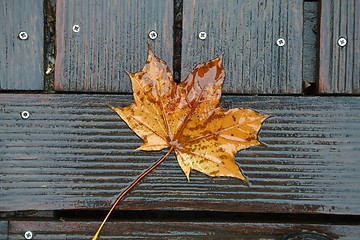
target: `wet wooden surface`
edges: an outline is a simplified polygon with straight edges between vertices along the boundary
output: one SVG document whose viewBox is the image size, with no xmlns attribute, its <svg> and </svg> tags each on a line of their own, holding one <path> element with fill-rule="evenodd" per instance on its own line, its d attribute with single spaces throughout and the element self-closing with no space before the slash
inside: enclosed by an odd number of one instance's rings
<svg viewBox="0 0 360 240">
<path fill-rule="evenodd" d="M 158 1 L 122 1 L 110 0 L 105 2 L 101 0 L 87 1 L 79 1 L 66 0 L 57 2 L 56 10 L 56 34 L 57 52 L 55 74 L 55 90 L 60 91 L 91 92 L 131 92 L 131 84 L 125 71 L 134 72 L 140 70 L 145 62 L 147 55 L 147 42 L 149 42 L 154 51 L 172 67 L 173 43 L 173 1 L 162 0 Z M 150 40 L 148 35 L 151 30 L 155 30 L 159 36 L 154 40 Z M 74 25 L 78 25 L 81 29 L 76 33 L 72 29 Z"/>
<path fill-rule="evenodd" d="M 359 214 L 360 180 L 359 172 L 360 134 L 360 97 L 248 97 L 228 96 L 223 98 L 223 104 L 229 107 L 248 107 L 273 116 L 264 123 L 259 139 L 267 145 L 262 147 L 255 147 L 237 154 L 235 158 L 252 184 L 249 188 L 239 180 L 228 178 L 211 178 L 196 172 L 191 173 L 191 181 L 187 182 L 172 153 L 167 160 L 134 189 L 124 200 L 118 208 L 132 210 L 160 209 L 165 210 L 210 210 L 243 212 Z M 1 164 L 0 173 L 2 177 L 0 211 L 75 209 L 107 209 L 121 191 L 134 179 L 165 153 L 134 151 L 142 142 L 107 106 L 109 104 L 120 107 L 130 104 L 132 97 L 123 95 L 55 95 L 1 94 L 0 99 L 0 132 L 1 136 L 0 153 Z M 19 114 L 25 110 L 30 111 L 29 119 L 22 119 Z"/>
<path fill-rule="evenodd" d="M 202 61 L 209 60 L 224 53 L 224 65 L 227 75 L 227 79 L 222 90 L 227 93 L 266 94 L 296 94 L 302 92 L 303 28 L 303 1 L 284 1 L 276 0 L 272 1 L 256 0 L 238 1 L 202 0 L 184 1 L 183 6 L 182 61 L 181 76 L 183 80 L 194 66 Z M 286 44 L 280 48 L 276 43 L 279 38 L 284 38 Z M 205 40 L 199 39 L 198 35 L 202 30 L 208 34 Z"/>
<path fill-rule="evenodd" d="M 360 230 L 359 226 L 326 225 L 324 224 L 298 224 L 266 223 L 236 222 L 193 222 L 189 221 L 181 222 L 171 222 L 167 221 L 159 222 L 131 222 L 127 221 L 123 222 L 110 222 L 106 224 L 101 235 L 101 239 L 220 239 L 284 239 L 288 236 L 292 236 L 296 234 L 301 234 L 309 238 L 295 238 L 302 239 L 325 240 L 324 236 L 334 239 L 356 239 Z M 34 235 L 34 239 L 69 239 L 76 240 L 91 239 L 99 223 L 90 221 L 86 222 L 75 221 L 38 221 L 10 221 L 9 226 L 9 240 L 22 239 L 25 232 L 31 229 Z"/>
<path fill-rule="evenodd" d="M 320 51 L 319 86 L 319 92 L 322 93 L 359 94 L 360 92 L 360 2 L 357 0 L 345 0 L 347 1 L 328 0 L 321 3 L 321 18 Z M 338 45 L 338 40 L 342 37 L 346 38 L 347 44 L 342 47 Z"/>
<path fill-rule="evenodd" d="M 29 0 L 25 1 L 19 0 L 3 0 L 0 4 L 0 90 L 43 90 L 43 46 L 44 42 L 43 33 L 43 0 Z M 28 34 L 27 40 L 22 40 L 18 37 L 19 33 L 24 31 Z"/>
<path fill-rule="evenodd" d="M 304 11 L 303 36 L 303 74 L 302 78 L 304 92 L 307 94 L 312 94 L 316 93 L 316 87 L 318 76 L 318 53 L 319 26 L 319 20 L 318 15 L 320 7 L 320 3 L 317 1 L 310 1 L 312 2 L 304 1 Z"/>
<path fill-rule="evenodd" d="M 105 227 L 101 239 L 285 239 L 285 235 L 317 233 L 335 239 L 359 239 L 360 196 L 359 156 L 360 150 L 360 97 L 236 96 L 242 94 L 359 94 L 359 23 L 360 3 L 355 0 L 310 2 L 270 0 L 243 1 L 195 0 L 184 1 L 182 14 L 172 7 L 180 2 L 163 0 L 157 1 L 69 1 L 56 1 L 56 49 L 55 90 L 72 94 L 4 94 L 9 90 L 44 90 L 44 61 L 43 15 L 49 17 L 49 10 L 42 7 L 51 0 L 4 1 L 0 4 L 0 56 L 0 105 L 0 239 L 23 239 L 25 231 L 32 231 L 36 239 L 91 239 L 103 216 L 122 189 L 166 152 L 134 151 L 142 142 L 106 105 L 125 106 L 133 100 L 130 95 L 73 94 L 81 92 L 106 93 L 131 92 L 130 81 L 124 70 L 132 72 L 139 70 L 146 60 L 146 50 L 148 41 L 156 54 L 167 62 L 170 67 L 182 58 L 176 72 L 184 78 L 197 63 L 205 61 L 224 53 L 224 63 L 227 76 L 223 92 L 236 95 L 222 97 L 223 105 L 228 108 L 248 107 L 273 116 L 265 122 L 259 136 L 265 146 L 252 148 L 238 153 L 235 158 L 252 184 L 251 189 L 238 180 L 227 178 L 211 178 L 196 172 L 191 173 L 191 181 L 187 182 L 173 154 L 128 194 Z M 30 35 L 28 40 L 20 41 L 17 36 L 23 29 Z M 336 44 L 340 35 L 347 38 L 347 45 L 341 48 Z M 148 38 L 149 30 L 157 30 L 158 36 L 154 41 Z M 282 36 L 286 41 L 284 47 L 277 47 L 276 40 Z M 207 31 L 207 38 L 201 41 L 197 36 L 200 31 Z M 21 119 L 21 111 L 30 111 L 29 119 Z M 173 32 L 174 13 L 180 15 L 176 18 L 177 32 Z M 71 28 L 76 24 L 80 26 L 80 31 L 76 33 Z M 175 48 L 182 56 L 172 56 Z M 179 36 L 174 45 L 173 35 Z"/>
<path fill-rule="evenodd" d="M 0 221 L 0 239 L 7 239 L 8 233 L 8 221 Z"/>
</svg>

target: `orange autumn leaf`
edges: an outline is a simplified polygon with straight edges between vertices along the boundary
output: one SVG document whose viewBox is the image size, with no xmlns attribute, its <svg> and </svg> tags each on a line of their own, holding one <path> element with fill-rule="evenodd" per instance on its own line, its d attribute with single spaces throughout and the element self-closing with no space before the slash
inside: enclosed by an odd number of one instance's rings
<svg viewBox="0 0 360 240">
<path fill-rule="evenodd" d="M 221 57 L 197 65 L 184 81 L 178 84 L 173 80 L 171 72 L 164 61 L 159 58 L 149 49 L 147 61 L 142 69 L 135 73 L 129 73 L 132 83 L 134 101 L 131 105 L 121 108 L 111 107 L 144 142 L 138 149 L 148 151 L 161 150 L 167 148 L 174 150 L 179 164 L 188 180 L 193 169 L 213 177 L 218 176 L 225 176 L 238 178 L 248 183 L 247 179 L 242 173 L 234 160 L 234 154 L 239 151 L 260 144 L 257 136 L 262 123 L 268 116 L 249 109 L 241 109 L 237 108 L 226 110 L 220 106 L 221 91 L 225 76 Z"/>
<path fill-rule="evenodd" d="M 96 240 L 100 232 L 111 213 L 124 196 L 140 181 L 148 174 L 165 160 L 168 155 L 174 150 L 179 164 L 188 179 L 192 169 L 196 170 L 211 176 L 225 176 L 238 178 L 248 183 L 247 179 L 241 172 L 234 160 L 234 154 L 243 149 L 260 144 L 257 136 L 262 123 L 268 116 L 249 109 L 241 109 L 237 108 L 226 110 L 220 106 L 221 91 L 225 75 L 222 65 L 222 57 L 198 65 L 188 77 L 179 85 L 174 82 L 170 71 L 165 62 L 157 57 L 149 49 L 148 58 L 143 69 L 135 73 L 129 73 L 132 83 L 134 101 L 131 105 L 121 108 L 111 107 L 144 142 L 138 149 L 148 151 L 161 150 L 165 148 L 169 148 L 167 153 L 133 181 L 117 198 L 92 239 Z"/>
</svg>

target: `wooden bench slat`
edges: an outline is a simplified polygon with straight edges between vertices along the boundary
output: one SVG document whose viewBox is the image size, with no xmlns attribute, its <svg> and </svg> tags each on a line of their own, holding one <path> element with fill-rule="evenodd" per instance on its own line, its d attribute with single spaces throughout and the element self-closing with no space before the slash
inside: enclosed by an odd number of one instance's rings
<svg viewBox="0 0 360 240">
<path fill-rule="evenodd" d="M 356 0 L 336 1 L 338 0 L 330 0 L 328 1 L 322 1 L 321 5 L 320 48 L 319 89 L 321 93 L 360 94 L 360 2 Z M 341 48 L 338 44 L 338 40 L 342 37 L 347 38 L 347 44 Z"/>
<path fill-rule="evenodd" d="M 101 235 L 101 239 L 199 239 L 282 239 L 287 236 L 293 234 L 317 234 L 335 239 L 357 239 L 360 230 L 360 226 L 342 225 L 308 224 L 298 224 L 292 223 L 284 224 L 280 223 L 222 222 L 194 222 L 190 221 L 182 222 L 155 222 L 151 221 L 145 222 L 110 222 L 106 223 Z M 44 222 L 40 221 L 10 221 L 9 226 L 9 240 L 22 238 L 25 232 L 31 230 L 35 239 L 67 239 L 72 240 L 79 239 L 91 239 L 99 224 L 95 222 L 87 222 L 71 221 L 69 222 L 49 221 Z M 300 239 L 310 239 L 309 237 Z"/>
<path fill-rule="evenodd" d="M 311 213 L 360 214 L 359 168 L 360 138 L 360 97 L 253 97 L 223 96 L 223 104 L 232 107 L 249 107 L 274 116 L 266 121 L 260 133 L 260 138 L 268 147 L 257 147 L 238 153 L 235 158 L 252 184 L 251 188 L 244 185 L 237 179 L 225 178 L 211 178 L 196 172 L 191 173 L 191 182 L 187 182 L 172 153 L 170 157 L 134 189 L 118 207 L 122 209 L 187 209 L 244 212 Z M 28 210 L 85 209 L 108 209 L 119 193 L 134 179 L 165 153 L 134 151 L 141 143 L 140 139 L 106 105 L 121 106 L 128 105 L 132 100 L 132 96 L 106 95 L 52 95 L 0 94 L 0 175 L 2 176 L 0 184 L 0 211 Z M 28 119 L 21 119 L 20 112 L 25 110 L 29 111 L 31 115 Z"/>
<path fill-rule="evenodd" d="M 182 70 L 181 75 L 183 80 L 196 64 L 212 59 L 224 53 L 224 64 L 227 75 L 227 80 L 224 85 L 223 91 L 227 93 L 268 94 L 296 94 L 302 92 L 303 25 L 303 1 L 284 1 L 276 0 L 266 1 L 262 0 L 250 1 L 193 0 L 183 2 L 184 9 L 182 43 Z M 198 33 L 204 30 L 207 34 L 206 40 L 199 40 Z M 279 47 L 276 42 L 280 38 L 284 38 L 286 42 L 283 47 Z"/>
<path fill-rule="evenodd" d="M 56 31 L 57 53 L 55 73 L 55 90 L 60 91 L 105 92 L 131 92 L 130 80 L 125 71 L 134 72 L 141 69 L 147 58 L 147 46 L 149 31 L 154 30 L 159 34 L 155 40 L 150 40 L 150 44 L 156 54 L 166 61 L 172 70 L 173 42 L 173 1 L 162 0 L 156 1 L 121 1 L 113 0 L 105 1 L 99 0 L 79 1 L 65 0 L 56 2 Z M 80 28 L 79 32 L 75 32 L 71 29 L 77 24 Z"/>
<path fill-rule="evenodd" d="M 0 4 L 0 65 L 0 90 L 43 90 L 43 71 L 44 73 L 43 61 L 44 33 L 43 0 L 29 0 L 25 1 L 19 0 L 3 0 Z M 25 40 L 22 40 L 18 37 L 19 33 L 25 31 L 29 37 Z"/>
</svg>

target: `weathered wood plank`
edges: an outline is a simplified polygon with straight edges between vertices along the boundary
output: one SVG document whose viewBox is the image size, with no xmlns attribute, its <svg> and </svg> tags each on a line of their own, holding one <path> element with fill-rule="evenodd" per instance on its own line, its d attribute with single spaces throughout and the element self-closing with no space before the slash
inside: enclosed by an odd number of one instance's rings
<svg viewBox="0 0 360 240">
<path fill-rule="evenodd" d="M 287 1 L 273 0 L 269 1 L 259 0 L 226 1 L 216 0 L 193 0 L 184 2 L 182 57 L 182 78 L 183 80 L 196 64 L 213 58 L 224 53 L 224 64 L 227 75 L 227 79 L 222 90 L 227 93 L 268 94 L 291 94 L 302 93 L 302 87 L 303 31 L 303 1 Z M 202 30 L 208 34 L 206 40 L 199 40 L 198 35 Z M 280 47 L 276 44 L 278 38 L 284 38 L 286 42 L 284 46 Z"/>
<path fill-rule="evenodd" d="M 320 4 L 318 1 L 314 1 L 310 2 L 306 1 L 304 3 L 304 24 L 303 28 L 304 33 L 303 46 L 303 82 L 304 92 L 315 94 L 318 81 L 318 45 L 319 23 L 319 14 Z"/>
<path fill-rule="evenodd" d="M 0 239 L 7 239 L 8 235 L 8 221 L 0 221 Z"/>
<path fill-rule="evenodd" d="M 319 88 L 319 93 L 360 94 L 360 2 L 357 0 L 345 0 L 341 1 L 333 0 L 329 0 L 321 2 L 320 51 Z M 344 47 L 339 46 L 338 41 L 342 37 L 346 38 L 347 43 Z"/>
<path fill-rule="evenodd" d="M 244 212 L 360 214 L 360 177 L 359 173 L 360 169 L 360 97 L 247 97 L 225 96 L 222 101 L 233 107 L 249 107 L 274 116 L 265 122 L 259 137 L 268 147 L 257 147 L 238 153 L 235 158 L 252 184 L 251 188 L 244 185 L 237 179 L 225 178 L 211 178 L 196 172 L 191 173 L 191 182 L 187 182 L 185 176 L 172 155 L 132 191 L 119 206 L 123 209 L 187 209 Z M 140 140 L 106 105 L 125 106 L 132 101 L 132 96 L 100 95 L 49 95 L 1 94 L 0 99 L 0 173 L 2 177 L 0 181 L 0 211 L 25 210 L 33 209 L 44 210 L 67 209 L 107 209 L 119 193 L 137 176 L 165 153 L 134 151 L 141 144 Z M 22 119 L 19 113 L 25 110 L 30 111 L 29 119 Z"/>
<path fill-rule="evenodd" d="M 43 43 L 44 45 L 43 31 L 44 27 L 43 22 L 43 0 L 30 0 L 26 1 L 18 0 L 5 0 L 0 3 L 0 84 L 0 90 L 43 90 Z M 27 33 L 28 37 L 26 40 L 21 40 L 18 35 L 23 31 Z"/>
<path fill-rule="evenodd" d="M 357 239 L 360 228 L 359 226 L 314 224 L 292 224 L 270 223 L 255 223 L 223 222 L 199 222 L 184 221 L 180 222 L 108 222 L 105 226 L 101 235 L 101 239 L 199 239 L 285 239 L 286 236 L 293 234 L 302 234 L 303 236 L 307 234 L 308 238 L 292 238 L 295 239 L 327 239 L 326 237 L 310 238 L 310 236 L 326 236 L 332 239 Z M 9 240 L 22 238 L 25 232 L 31 229 L 36 239 L 69 239 L 73 240 L 78 239 L 91 239 L 99 224 L 94 222 L 61 222 L 11 221 L 9 228 Z"/>
<path fill-rule="evenodd" d="M 57 53 L 55 73 L 55 90 L 62 91 L 105 92 L 131 92 L 131 86 L 130 81 L 125 71 L 134 72 L 142 68 L 147 56 L 147 49 L 148 35 L 151 30 L 155 30 L 159 34 L 156 39 L 150 41 L 150 45 L 163 60 L 172 68 L 173 45 L 173 1 L 162 0 L 158 1 L 118 1 L 114 0 L 104 1 L 100 0 L 80 1 L 65 0 L 57 2 L 56 38 L 57 46 Z M 74 25 L 78 25 L 81 29 L 76 33 L 72 29 Z"/>
</svg>

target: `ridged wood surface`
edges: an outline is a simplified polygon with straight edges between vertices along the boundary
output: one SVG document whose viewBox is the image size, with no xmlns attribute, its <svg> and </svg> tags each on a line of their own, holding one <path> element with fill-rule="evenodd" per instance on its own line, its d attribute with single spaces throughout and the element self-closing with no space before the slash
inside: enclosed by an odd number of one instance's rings
<svg viewBox="0 0 360 240">
<path fill-rule="evenodd" d="M 131 83 L 125 71 L 134 72 L 142 68 L 147 56 L 147 43 L 149 42 L 155 53 L 165 60 L 171 69 L 173 52 L 173 1 L 162 0 L 156 1 L 148 1 L 142 0 L 138 1 L 114 0 L 104 1 L 100 0 L 80 1 L 65 0 L 56 2 L 56 36 L 57 52 L 55 74 L 55 90 L 60 91 L 105 92 L 131 92 Z M 154 40 L 150 40 L 148 35 L 151 30 L 155 30 L 159 36 Z M 73 25 L 78 25 L 80 28 L 79 32 L 72 31 Z"/>
<path fill-rule="evenodd" d="M 8 233 L 8 222 L 6 221 L 0 221 L 0 239 L 7 239 Z"/>
<path fill-rule="evenodd" d="M 220 239 L 284 239 L 288 236 L 294 236 L 294 234 L 300 234 L 309 238 L 287 238 L 290 239 L 312 239 L 325 240 L 324 235 L 333 239 L 357 239 L 360 226 L 352 226 L 316 224 L 290 224 L 272 223 L 210 222 L 193 222 L 189 221 L 183 222 L 134 222 L 108 222 L 103 229 L 100 239 Z M 35 239 L 68 239 L 75 240 L 91 239 L 99 224 L 95 222 L 83 222 L 65 221 L 67 222 L 53 221 L 40 222 L 32 221 L 10 221 L 9 226 L 9 240 L 22 239 L 25 232 L 31 230 Z"/>
<path fill-rule="evenodd" d="M 223 91 L 227 93 L 270 94 L 294 94 L 302 92 L 303 24 L 303 1 L 259 0 L 226 1 L 216 0 L 191 0 L 183 2 L 182 64 L 181 76 L 183 80 L 196 64 L 216 57 L 224 53 L 224 64 L 227 75 L 227 81 L 224 85 Z M 206 40 L 199 40 L 198 35 L 202 30 L 208 34 Z M 282 48 L 275 43 L 280 38 L 284 38 L 286 42 Z"/>
<path fill-rule="evenodd" d="M 321 1 L 320 51 L 319 86 L 319 93 L 326 93 L 353 94 L 360 94 L 360 2 L 357 0 L 345 0 L 341 1 L 335 0 Z M 338 44 L 338 39 L 342 37 L 347 38 L 347 45 L 341 48 Z"/>
<path fill-rule="evenodd" d="M 43 51 L 44 38 L 43 34 L 44 30 L 43 19 L 43 0 L 4 0 L 0 2 L 0 86 L 0 90 L 43 90 Z M 24 30 L 28 35 L 28 40 L 21 40 L 18 36 Z"/>
<path fill-rule="evenodd" d="M 225 96 L 222 100 L 224 107 L 248 107 L 273 116 L 265 122 L 259 136 L 266 146 L 252 148 L 237 154 L 235 158 L 252 184 L 250 188 L 237 179 L 225 178 L 211 178 L 196 172 L 192 173 L 190 182 L 187 181 L 176 161 L 173 154 L 133 190 L 120 205 L 120 209 L 210 210 L 240 212 L 311 213 L 360 214 L 360 174 L 360 97 L 250 97 Z M 33 209 L 42 210 L 71 209 L 107 209 L 121 191 L 134 179 L 161 156 L 165 152 L 143 152 L 135 150 L 142 142 L 106 105 L 110 104 L 119 107 L 127 105 L 132 101 L 132 96 L 120 95 L 48 95 L 0 94 L 0 176 L 0 211 L 25 210 Z M 29 119 L 22 119 L 19 114 L 25 110 L 30 111 Z"/>
</svg>

